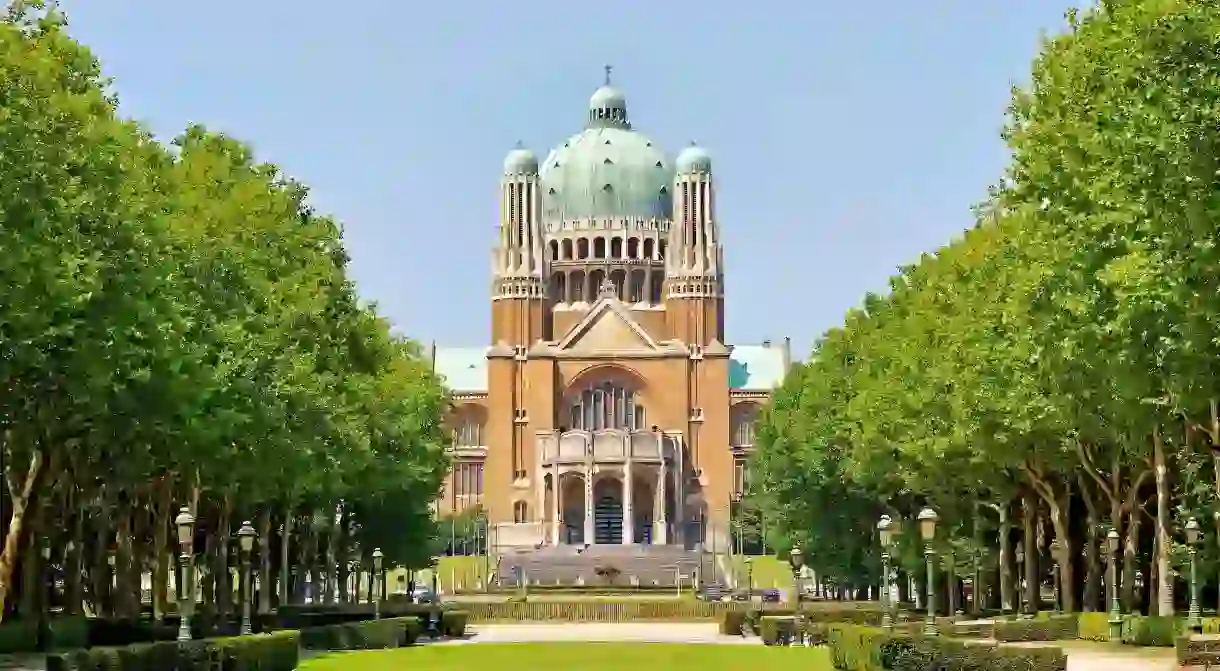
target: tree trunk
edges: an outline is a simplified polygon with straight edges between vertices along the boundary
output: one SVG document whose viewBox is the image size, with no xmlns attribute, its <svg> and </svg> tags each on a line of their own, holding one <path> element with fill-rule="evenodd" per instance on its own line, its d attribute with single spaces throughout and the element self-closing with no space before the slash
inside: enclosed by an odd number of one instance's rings
<svg viewBox="0 0 1220 671">
<path fill-rule="evenodd" d="M 973 547 L 971 551 L 972 565 L 972 592 L 970 608 L 971 615 L 976 618 L 980 617 L 982 612 L 981 600 L 986 592 L 984 588 L 984 577 L 980 555 L 983 545 L 983 530 L 982 526 L 983 506 L 977 504 L 973 521 L 972 532 Z"/>
<path fill-rule="evenodd" d="M 1102 565 L 1100 554 L 1101 540 L 1098 536 L 1101 522 L 1097 504 L 1085 475 L 1078 472 L 1078 477 L 1081 494 L 1087 509 L 1087 527 L 1085 535 L 1085 550 L 1086 584 L 1082 599 L 1082 610 L 1089 612 L 1096 612 L 1102 600 Z M 1072 590 L 1072 583 L 1061 583 L 1061 590 Z"/>
<path fill-rule="evenodd" d="M 1170 567 L 1170 555 L 1172 544 L 1169 533 L 1169 491 L 1168 472 L 1164 447 L 1159 427 L 1153 430 L 1153 454 L 1156 489 L 1155 558 L 1157 578 L 1156 589 L 1157 616 L 1167 617 L 1174 615 L 1173 578 Z"/>
<path fill-rule="evenodd" d="M 4 474 L 11 496 L 11 514 L 3 548 L 0 552 L 0 623 L 4 617 L 4 607 L 7 602 L 14 570 L 19 559 L 23 526 L 30 502 L 35 492 L 42 475 L 44 458 L 41 450 L 34 450 L 21 487 L 17 487 L 9 472 Z"/>
<path fill-rule="evenodd" d="M 264 505 L 260 513 L 258 526 L 259 540 L 258 607 L 258 613 L 267 615 L 271 610 L 271 598 L 273 585 L 271 563 L 272 525 L 272 518 L 271 507 Z"/>
<path fill-rule="evenodd" d="M 83 572 L 84 566 L 85 526 L 86 508 L 79 492 L 75 492 L 75 512 L 72 523 L 71 538 L 66 548 L 64 560 L 65 580 L 65 613 L 71 615 L 83 614 L 84 588 Z"/>
<path fill-rule="evenodd" d="M 1023 569 L 1025 614 L 1034 614 L 1040 609 L 1039 550 L 1035 531 L 1037 507 L 1033 492 L 1026 492 L 1022 498 L 1022 542 L 1024 549 L 1024 564 Z"/>
<path fill-rule="evenodd" d="M 279 594 L 280 592 L 280 605 L 286 605 L 292 603 L 291 579 L 292 557 L 291 550 L 292 530 L 294 517 L 292 504 L 286 504 L 282 526 L 280 551 L 281 557 Z"/>
<path fill-rule="evenodd" d="M 157 487 L 157 500 L 152 516 L 154 526 L 152 555 L 153 559 L 152 591 L 153 617 L 158 624 L 163 622 L 164 618 L 172 557 L 173 553 L 169 545 L 169 530 L 171 523 L 170 518 L 173 508 L 172 492 L 169 477 L 161 477 Z"/>
<path fill-rule="evenodd" d="M 999 563 L 998 568 L 1000 587 L 1000 605 L 1002 613 L 1015 613 L 1016 594 L 1014 588 L 1015 565 L 1011 543 L 1012 525 L 1010 518 L 1010 511 L 1011 501 L 1007 501 L 998 507 L 1000 521 L 999 534 Z"/>
<path fill-rule="evenodd" d="M 1127 523 L 1127 532 L 1124 538 L 1122 577 L 1121 581 L 1122 605 L 1125 613 L 1134 613 L 1137 607 L 1136 580 L 1136 574 L 1139 568 L 1140 533 L 1142 524 L 1142 517 L 1141 508 L 1137 505 L 1126 511 Z"/>
</svg>

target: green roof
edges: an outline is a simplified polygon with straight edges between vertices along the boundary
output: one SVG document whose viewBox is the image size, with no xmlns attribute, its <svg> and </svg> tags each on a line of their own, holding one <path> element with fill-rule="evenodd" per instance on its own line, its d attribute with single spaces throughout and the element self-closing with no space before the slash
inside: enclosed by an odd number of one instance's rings
<svg viewBox="0 0 1220 671">
<path fill-rule="evenodd" d="M 442 377 L 444 385 L 450 392 L 487 392 L 487 347 L 441 347 L 437 346 L 435 357 L 435 372 Z"/>
<path fill-rule="evenodd" d="M 730 388 L 734 390 L 753 391 L 768 391 L 780 385 L 785 377 L 784 353 L 780 346 L 752 345 L 737 345 L 732 348 L 729 374 Z"/>
</svg>

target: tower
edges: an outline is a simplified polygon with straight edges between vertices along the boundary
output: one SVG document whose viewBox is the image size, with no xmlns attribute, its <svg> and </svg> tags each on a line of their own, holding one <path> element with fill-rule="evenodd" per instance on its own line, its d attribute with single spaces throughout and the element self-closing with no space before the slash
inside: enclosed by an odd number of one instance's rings
<svg viewBox="0 0 1220 671">
<path fill-rule="evenodd" d="M 669 254 L 666 260 L 666 320 L 670 336 L 690 345 L 705 347 L 713 342 L 722 343 L 724 339 L 723 253 L 720 245 L 718 225 L 715 218 L 713 177 L 710 156 L 693 143 L 679 154 L 675 168 L 673 200 L 673 224 L 670 230 Z"/>
<path fill-rule="evenodd" d="M 498 245 L 493 252 L 492 275 L 492 343 L 514 347 L 527 347 L 546 336 L 547 315 L 544 279 L 546 262 L 543 253 L 541 222 L 542 200 L 537 159 L 533 153 L 519 146 L 506 156 L 501 184 L 501 209 Z"/>
</svg>

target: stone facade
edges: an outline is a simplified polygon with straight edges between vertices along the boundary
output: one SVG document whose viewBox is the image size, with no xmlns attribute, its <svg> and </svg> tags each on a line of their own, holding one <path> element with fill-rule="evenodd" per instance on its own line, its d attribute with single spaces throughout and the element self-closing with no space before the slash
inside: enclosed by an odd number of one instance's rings
<svg viewBox="0 0 1220 671">
<path fill-rule="evenodd" d="M 736 347 L 725 345 L 723 260 L 710 160 L 702 149 L 689 146 L 673 162 L 630 126 L 622 93 L 606 84 L 590 100 L 586 129 L 557 147 L 540 166 L 532 153 L 518 147 L 505 159 L 499 239 L 493 253 L 490 347 L 433 347 L 434 365 L 453 395 L 454 466 L 438 508 L 442 514 L 480 506 L 488 515 L 494 545 L 675 543 L 727 547 L 731 502 L 744 486 L 744 461 L 752 448 L 754 417 L 791 364 L 789 342 Z"/>
</svg>

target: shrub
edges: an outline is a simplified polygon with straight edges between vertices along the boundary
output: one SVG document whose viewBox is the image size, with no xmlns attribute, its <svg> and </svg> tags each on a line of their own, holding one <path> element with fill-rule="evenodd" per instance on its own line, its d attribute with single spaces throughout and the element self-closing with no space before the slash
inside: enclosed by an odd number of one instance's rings
<svg viewBox="0 0 1220 671">
<path fill-rule="evenodd" d="M 298 662 L 298 632 L 278 632 L 269 634 L 178 642 L 163 642 L 141 643 L 117 647 L 98 647 L 47 655 L 47 671 L 212 671 L 216 669 L 227 671 L 294 671 Z"/>
<path fill-rule="evenodd" d="M 768 615 L 762 617 L 760 623 L 760 637 L 765 645 L 787 645 L 791 643 L 795 633 L 795 618 L 791 616 L 776 616 Z"/>
<path fill-rule="evenodd" d="M 468 613 L 460 610 L 446 610 L 441 612 L 440 617 L 440 624 L 439 628 L 441 635 L 456 638 L 461 637 L 465 635 L 468 618 Z"/>
<path fill-rule="evenodd" d="M 821 622 L 806 621 L 804 625 L 804 634 L 807 645 L 814 646 L 826 645 L 828 642 L 828 636 L 829 624 Z"/>
<path fill-rule="evenodd" d="M 1105 642 L 1110 641 L 1110 630 L 1109 617 L 1107 613 L 1092 612 L 1078 613 L 1077 624 L 1077 639 Z"/>
<path fill-rule="evenodd" d="M 332 651 L 394 648 L 415 643 L 422 628 L 419 618 L 412 616 L 397 618 L 389 618 L 306 628 L 300 631 L 300 645 L 308 650 L 325 650 Z"/>
<path fill-rule="evenodd" d="M 37 649 L 37 645 L 39 629 L 39 624 L 37 620 L 15 620 L 0 624 L 0 654 L 4 654 L 33 651 Z"/>
<path fill-rule="evenodd" d="M 889 634 L 873 628 L 842 624 L 829 625 L 829 643 L 835 667 L 847 671 L 926 671 L 930 669 L 952 669 L 956 671 L 1065 671 L 1067 658 L 1059 648 L 1022 648 L 953 640 L 939 637 L 924 637 L 901 634 Z"/>
<path fill-rule="evenodd" d="M 1055 615 L 1029 620 L 1001 620 L 994 623 L 994 636 L 997 641 L 1006 642 L 1051 641 L 1077 639 L 1078 630 L 1077 616 L 1073 615 Z"/>
<path fill-rule="evenodd" d="M 1170 647 L 1174 646 L 1179 633 L 1179 621 L 1174 617 L 1142 616 L 1131 615 L 1124 618 L 1122 634 L 1122 642 L 1126 644 L 1141 646 Z"/>
<path fill-rule="evenodd" d="M 1220 664 L 1220 640 L 1198 638 L 1190 636 L 1183 636 L 1176 639 L 1175 644 L 1177 664 L 1182 668 L 1186 668 L 1194 666 L 1209 668 Z"/>
<path fill-rule="evenodd" d="M 741 610 L 726 610 L 721 615 L 719 632 L 723 635 L 744 635 L 745 631 L 747 615 L 747 611 Z"/>
<path fill-rule="evenodd" d="M 67 650 L 83 648 L 90 646 L 88 618 L 81 616 L 66 616 L 49 620 L 47 626 L 42 647 L 47 650 Z"/>
</svg>

